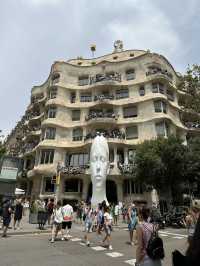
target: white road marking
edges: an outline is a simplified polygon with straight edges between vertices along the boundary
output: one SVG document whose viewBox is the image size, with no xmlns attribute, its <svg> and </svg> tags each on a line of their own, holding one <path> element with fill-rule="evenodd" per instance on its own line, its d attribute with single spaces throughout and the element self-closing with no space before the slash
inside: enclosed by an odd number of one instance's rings
<svg viewBox="0 0 200 266">
<path fill-rule="evenodd" d="M 114 258 L 121 257 L 123 256 L 123 254 L 118 252 L 113 252 L 111 253 L 106 253 L 106 255 L 107 255 Z"/>
<path fill-rule="evenodd" d="M 175 239 L 183 239 L 185 237 L 175 236 L 171 238 Z"/>
<path fill-rule="evenodd" d="M 98 251 L 103 251 L 107 249 L 101 246 L 97 246 L 95 247 L 91 247 L 93 250 Z"/>
<path fill-rule="evenodd" d="M 137 259 L 133 259 L 125 261 L 125 263 L 129 264 L 130 265 L 135 266 L 136 260 Z"/>
<path fill-rule="evenodd" d="M 160 236 L 165 237 L 169 236 L 170 235 L 164 234 L 159 234 Z"/>
<path fill-rule="evenodd" d="M 71 241 L 73 242 L 77 242 L 82 240 L 79 238 L 72 238 Z"/>
<path fill-rule="evenodd" d="M 128 231 L 128 228 L 123 228 L 123 231 Z"/>
<path fill-rule="evenodd" d="M 186 237 L 187 239 L 187 235 L 179 234 L 172 233 L 168 231 L 159 231 L 162 235 L 162 233 L 165 234 L 175 236 Z"/>
<path fill-rule="evenodd" d="M 83 246 L 86 246 L 86 244 L 81 242 L 79 244 Z"/>
</svg>

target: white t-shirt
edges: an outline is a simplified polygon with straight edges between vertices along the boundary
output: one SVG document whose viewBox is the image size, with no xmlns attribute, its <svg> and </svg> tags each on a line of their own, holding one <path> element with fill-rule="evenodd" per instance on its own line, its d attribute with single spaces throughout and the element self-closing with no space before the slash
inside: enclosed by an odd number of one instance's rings
<svg viewBox="0 0 200 266">
<path fill-rule="evenodd" d="M 114 211 L 115 215 L 119 215 L 119 205 L 116 205 Z"/>
<path fill-rule="evenodd" d="M 105 225 L 111 225 L 112 221 L 112 216 L 107 212 L 105 212 L 104 215 L 104 221 Z"/>
<path fill-rule="evenodd" d="M 71 205 L 68 204 L 62 207 L 63 220 L 64 222 L 71 221 L 72 221 L 73 217 L 73 209 Z"/>
<path fill-rule="evenodd" d="M 53 213 L 54 217 L 54 221 L 57 223 L 62 223 L 63 219 L 62 207 L 58 208 L 60 209 L 55 209 Z"/>
</svg>

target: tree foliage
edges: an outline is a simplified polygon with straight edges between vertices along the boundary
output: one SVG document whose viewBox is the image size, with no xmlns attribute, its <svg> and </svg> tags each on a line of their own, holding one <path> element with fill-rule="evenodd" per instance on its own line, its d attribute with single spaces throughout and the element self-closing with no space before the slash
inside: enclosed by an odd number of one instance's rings
<svg viewBox="0 0 200 266">
<path fill-rule="evenodd" d="M 137 179 L 145 183 L 153 185 L 155 187 L 160 188 L 166 185 L 173 187 L 178 183 L 185 177 L 184 173 L 185 167 L 185 163 L 187 148 L 186 146 L 182 145 L 182 141 L 171 135 L 168 139 L 162 138 L 157 138 L 159 139 L 145 141 L 137 146 L 135 159 L 136 167 Z"/>
<path fill-rule="evenodd" d="M 184 108 L 185 109 L 190 110 L 194 112 L 200 113 L 200 66 L 196 64 L 193 65 L 188 67 L 186 71 L 185 75 L 181 76 L 180 80 L 181 80 L 180 84 L 179 84 L 178 88 L 185 93 L 186 93 L 186 97 L 183 97 L 181 104 Z"/>
</svg>

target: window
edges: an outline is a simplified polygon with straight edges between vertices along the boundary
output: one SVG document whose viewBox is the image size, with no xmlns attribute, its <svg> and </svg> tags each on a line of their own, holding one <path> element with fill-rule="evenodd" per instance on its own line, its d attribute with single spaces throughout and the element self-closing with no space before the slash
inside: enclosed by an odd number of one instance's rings
<svg viewBox="0 0 200 266">
<path fill-rule="evenodd" d="M 40 160 L 40 164 L 49 164 L 53 163 L 54 155 L 54 150 L 42 150 L 41 153 Z"/>
<path fill-rule="evenodd" d="M 89 81 L 89 76 L 83 76 L 78 78 L 78 82 L 79 86 L 83 86 L 88 85 Z"/>
<path fill-rule="evenodd" d="M 72 121 L 80 121 L 80 110 L 72 110 Z"/>
<path fill-rule="evenodd" d="M 144 96 L 145 94 L 145 87 L 143 86 L 142 85 L 139 89 L 139 94 L 140 96 Z"/>
<path fill-rule="evenodd" d="M 137 117 L 137 106 L 130 106 L 132 107 L 127 107 L 123 108 L 123 117 L 126 118 Z"/>
<path fill-rule="evenodd" d="M 76 128 L 74 129 L 73 130 L 73 141 L 81 141 L 83 137 L 83 132 L 82 128 Z"/>
<path fill-rule="evenodd" d="M 66 154 L 66 166 L 75 166 L 73 167 L 80 166 L 84 166 L 88 164 L 89 162 L 89 155 L 86 153 L 78 153 L 76 154 Z"/>
<path fill-rule="evenodd" d="M 160 100 L 156 100 L 158 101 L 154 101 L 154 106 L 155 112 L 160 112 L 167 113 L 167 106 L 165 102 Z"/>
<path fill-rule="evenodd" d="M 166 124 L 163 120 L 162 122 L 156 123 L 156 132 L 158 137 L 167 137 L 168 135 L 168 130 L 166 126 Z"/>
<path fill-rule="evenodd" d="M 49 99 L 53 99 L 57 97 L 57 87 L 53 87 L 49 90 L 48 97 Z"/>
<path fill-rule="evenodd" d="M 65 192 L 76 192 L 81 193 L 82 191 L 83 183 L 82 185 L 82 180 L 78 179 L 69 179 L 65 181 Z"/>
<path fill-rule="evenodd" d="M 127 127 L 126 130 L 126 139 L 134 139 L 138 138 L 138 130 L 137 126 L 133 126 L 131 127 Z"/>
<path fill-rule="evenodd" d="M 55 139 L 56 132 L 56 128 L 46 128 L 45 135 L 45 139 Z"/>
<path fill-rule="evenodd" d="M 91 102 L 92 100 L 92 98 L 91 93 L 83 93 L 85 94 L 81 94 L 80 98 L 80 102 Z"/>
<path fill-rule="evenodd" d="M 129 69 L 131 70 L 127 70 L 126 73 L 126 80 L 131 80 L 135 79 L 135 70 L 133 69 Z"/>
<path fill-rule="evenodd" d="M 48 118 L 55 118 L 56 117 L 56 113 L 57 109 L 56 107 L 50 107 L 48 111 Z"/>
<path fill-rule="evenodd" d="M 129 97 L 129 93 L 128 89 L 119 89 L 121 90 L 117 90 L 116 93 L 116 99 L 120 99 L 127 98 Z"/>
<path fill-rule="evenodd" d="M 166 91 L 167 95 L 167 99 L 171 101 L 174 101 L 174 95 L 173 91 L 168 88 L 167 89 L 167 93 Z"/>
<path fill-rule="evenodd" d="M 74 92 L 73 91 L 70 95 L 70 99 L 71 103 L 75 103 L 76 97 L 76 93 Z"/>
<path fill-rule="evenodd" d="M 153 83 L 152 86 L 152 92 L 155 93 L 159 93 L 157 92 L 164 94 L 164 85 L 161 83 Z"/>
<path fill-rule="evenodd" d="M 45 192 L 50 192 L 48 193 L 54 192 L 54 184 L 51 183 L 51 178 L 46 178 L 45 183 Z"/>
</svg>

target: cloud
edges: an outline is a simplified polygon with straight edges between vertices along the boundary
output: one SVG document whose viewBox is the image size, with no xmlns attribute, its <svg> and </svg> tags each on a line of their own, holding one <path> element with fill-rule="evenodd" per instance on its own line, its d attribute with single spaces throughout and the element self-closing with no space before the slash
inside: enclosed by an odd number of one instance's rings
<svg viewBox="0 0 200 266">
<path fill-rule="evenodd" d="M 0 17 L 0 32 L 1 36 L 0 49 L 0 97 L 1 101 L 0 108 L 0 128 L 7 131 L 15 126 L 16 121 L 19 120 L 30 100 L 30 90 L 33 85 L 42 84 L 48 76 L 51 65 L 55 60 L 67 60 L 78 56 L 91 57 L 90 44 L 95 43 L 97 47 L 96 56 L 104 55 L 113 51 L 113 42 L 117 39 L 121 39 L 124 44 L 124 49 L 147 49 L 162 54 L 168 58 L 177 71 L 184 71 L 187 64 L 195 62 L 200 56 L 199 45 L 200 20 L 199 16 L 200 10 L 199 0 L 177 0 L 172 2 L 159 0 L 100 0 L 16 0 L 18 1 L 8 0 L 1 2 Z"/>
<path fill-rule="evenodd" d="M 36 6 L 43 6 L 52 5 L 56 5 L 60 4 L 63 0 L 22 0 L 24 3 L 29 4 Z"/>
</svg>

